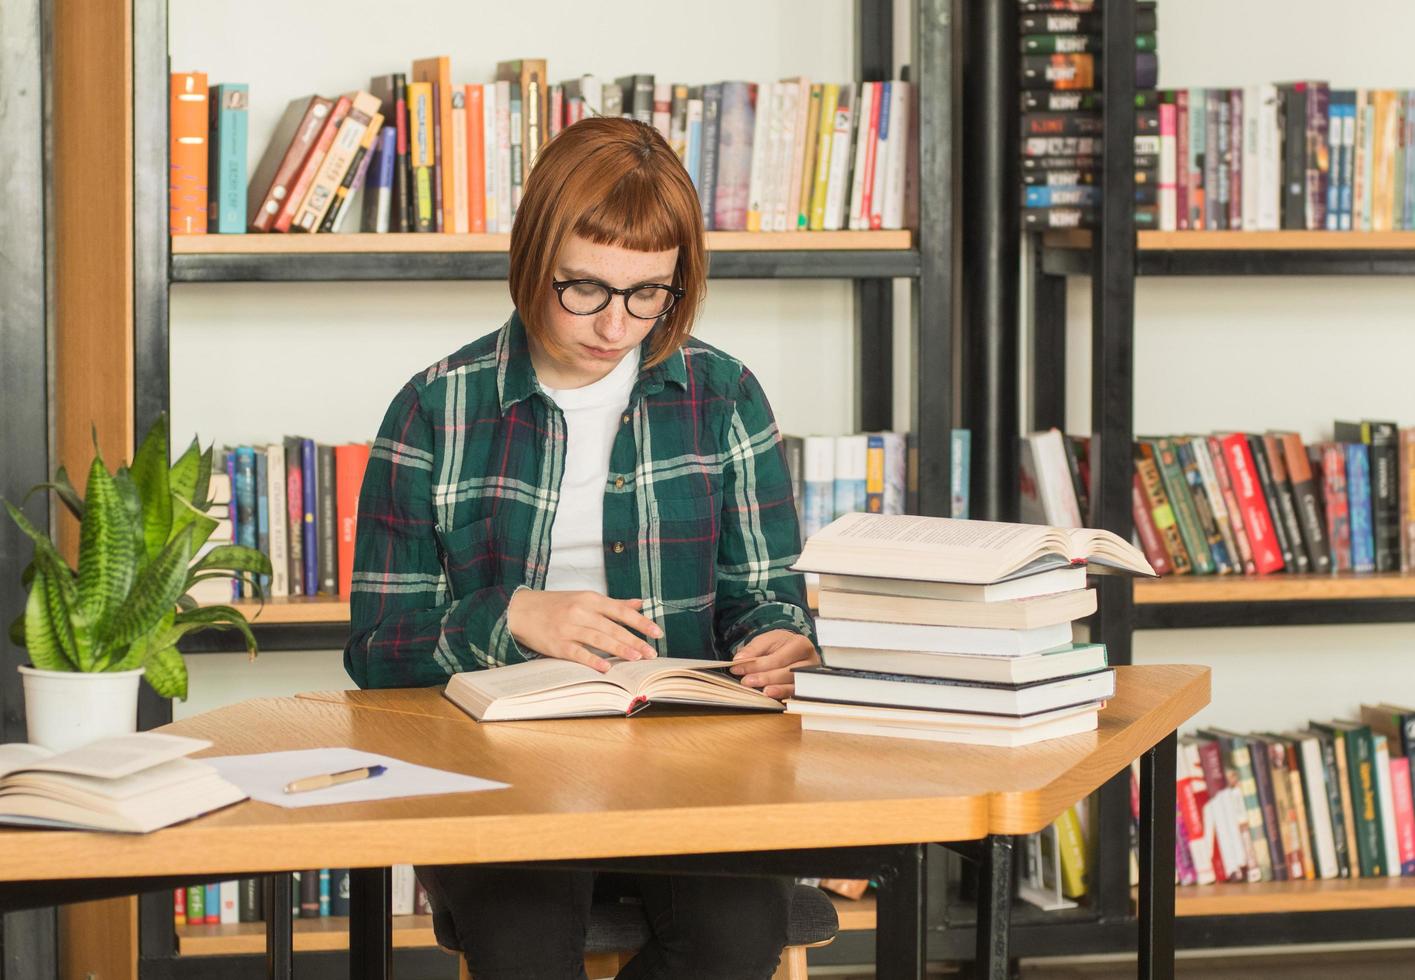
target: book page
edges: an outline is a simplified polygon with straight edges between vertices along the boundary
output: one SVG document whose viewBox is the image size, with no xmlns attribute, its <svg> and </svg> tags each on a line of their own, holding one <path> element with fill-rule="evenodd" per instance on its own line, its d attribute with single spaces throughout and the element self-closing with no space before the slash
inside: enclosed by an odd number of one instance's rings
<svg viewBox="0 0 1415 980">
<path fill-rule="evenodd" d="M 598 681 L 623 686 L 611 673 L 603 674 L 584 664 L 553 658 L 544 657 L 522 663 L 456 674 L 450 683 L 474 689 L 489 700 L 522 697 L 551 691 L 579 684 Z"/>
<path fill-rule="evenodd" d="M 638 693 L 657 676 L 667 673 L 719 669 L 725 669 L 733 665 L 731 661 L 661 657 L 637 661 L 626 661 L 612 658 L 613 666 L 607 676 L 632 693 Z"/>
<path fill-rule="evenodd" d="M 183 757 L 210 746 L 210 741 L 153 732 L 141 732 L 105 739 L 46 758 L 31 758 L 6 767 L 0 775 L 23 770 L 71 773 L 102 778 L 116 778 L 126 776 L 164 762 Z M 17 746 L 4 746 L 0 751 L 6 753 Z"/>
</svg>

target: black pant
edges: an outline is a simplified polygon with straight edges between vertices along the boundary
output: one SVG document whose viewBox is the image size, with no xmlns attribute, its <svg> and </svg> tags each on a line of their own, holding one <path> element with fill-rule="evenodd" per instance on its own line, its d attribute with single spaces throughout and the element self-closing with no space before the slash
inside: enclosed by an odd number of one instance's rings
<svg viewBox="0 0 1415 980">
<path fill-rule="evenodd" d="M 770 980 L 786 941 L 788 912 L 793 883 L 791 878 L 665 875 L 616 875 L 577 871 L 488 869 L 474 866 L 417 867 L 416 871 L 439 918 L 450 917 L 457 946 L 462 950 L 474 980 L 585 980 L 583 962 L 591 902 L 640 897 L 653 937 L 617 975 L 624 980 Z"/>
</svg>

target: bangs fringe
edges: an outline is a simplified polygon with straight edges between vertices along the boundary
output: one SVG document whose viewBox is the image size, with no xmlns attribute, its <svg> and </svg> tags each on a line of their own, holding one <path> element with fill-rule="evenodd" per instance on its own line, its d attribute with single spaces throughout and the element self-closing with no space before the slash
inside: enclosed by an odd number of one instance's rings
<svg viewBox="0 0 1415 980">
<path fill-rule="evenodd" d="M 574 233 L 597 244 L 617 246 L 635 251 L 652 252 L 668 251 L 693 238 L 694 229 L 682 226 L 675 209 L 661 195 L 656 182 L 639 168 L 619 179 L 600 203 L 582 214 L 574 229 Z"/>
</svg>

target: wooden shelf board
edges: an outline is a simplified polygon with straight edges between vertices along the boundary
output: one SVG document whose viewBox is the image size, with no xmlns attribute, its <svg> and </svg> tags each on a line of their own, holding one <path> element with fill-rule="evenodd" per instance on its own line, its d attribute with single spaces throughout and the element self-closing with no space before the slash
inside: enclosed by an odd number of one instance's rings
<svg viewBox="0 0 1415 980">
<path fill-rule="evenodd" d="M 188 925 L 176 927 L 179 957 L 252 954 L 265 953 L 266 929 L 264 921 L 221 925 Z M 348 919 L 343 916 L 293 920 L 293 947 L 296 952 L 345 950 L 348 946 Z M 432 917 L 427 915 L 393 917 L 393 944 L 395 948 L 433 947 L 437 945 L 432 927 Z"/>
<path fill-rule="evenodd" d="M 1415 878 L 1373 878 L 1225 884 L 1180 887 L 1176 889 L 1176 917 L 1249 915 L 1415 907 Z"/>
<path fill-rule="evenodd" d="M 183 235 L 171 237 L 172 254 L 260 254 L 437 253 L 483 252 L 507 252 L 510 234 L 344 234 L 298 235 L 253 233 L 236 235 Z M 709 251 L 907 250 L 913 247 L 913 236 L 910 230 L 875 231 L 707 232 L 707 243 Z"/>
<path fill-rule="evenodd" d="M 1136 582 L 1134 592 L 1135 604 L 1181 604 L 1186 603 L 1320 601 L 1363 599 L 1415 599 L 1415 576 L 1396 573 L 1321 575 L 1290 575 L 1279 573 L 1266 576 L 1174 576 Z"/>
<path fill-rule="evenodd" d="M 868 892 L 862 898 L 855 900 L 831 893 L 827 893 L 834 904 L 839 920 L 839 931 L 852 931 L 873 930 L 876 926 L 876 899 L 873 892 Z"/>
<path fill-rule="evenodd" d="M 1415 250 L 1415 231 L 1369 232 L 1285 231 L 1180 231 L 1176 232 L 1140 231 L 1137 235 L 1137 248 L 1141 251 L 1171 251 L 1322 250 L 1380 251 Z M 1088 248 L 1091 241 L 1090 232 L 1086 230 L 1051 231 L 1044 235 L 1044 246 L 1054 248 Z"/>
<path fill-rule="evenodd" d="M 255 600 L 232 601 L 228 604 L 243 613 L 254 626 L 347 623 L 350 619 L 350 604 L 346 597 L 314 596 L 271 599 L 266 600 L 263 607 Z"/>
</svg>

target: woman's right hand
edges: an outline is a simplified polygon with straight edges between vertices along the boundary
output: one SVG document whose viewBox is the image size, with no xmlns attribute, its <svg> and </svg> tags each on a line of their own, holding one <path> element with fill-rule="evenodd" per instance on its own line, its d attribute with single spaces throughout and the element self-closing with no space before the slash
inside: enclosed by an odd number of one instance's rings
<svg viewBox="0 0 1415 980">
<path fill-rule="evenodd" d="M 646 636 L 660 638 L 663 632 L 654 622 L 641 614 L 642 599 L 616 600 L 591 591 L 546 591 L 523 588 L 515 592 L 508 606 L 507 625 L 516 643 L 543 656 L 574 661 L 604 672 L 611 666 L 593 648 L 626 660 L 636 660 L 656 657 L 656 649 L 628 631 L 627 626 Z"/>
</svg>

